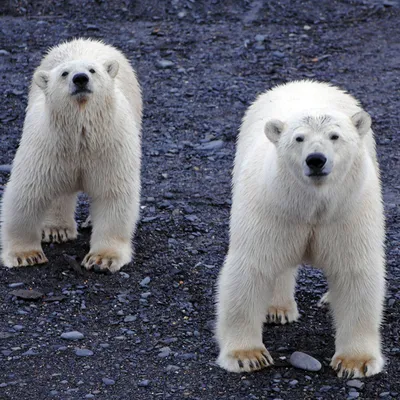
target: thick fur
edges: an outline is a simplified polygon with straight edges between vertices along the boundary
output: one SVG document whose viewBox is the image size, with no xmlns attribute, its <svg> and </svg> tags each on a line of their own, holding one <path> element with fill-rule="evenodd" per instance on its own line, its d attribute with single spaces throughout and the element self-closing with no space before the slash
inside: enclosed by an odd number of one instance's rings
<svg viewBox="0 0 400 400">
<path fill-rule="evenodd" d="M 341 90 L 323 83 L 301 81 L 279 86 L 261 95 L 247 111 L 239 135 L 233 175 L 233 202 L 231 216 L 229 251 L 218 281 L 217 321 L 216 334 L 220 349 L 218 364 L 229 371 L 238 372 L 255 370 L 273 363 L 262 341 L 262 326 L 266 318 L 283 323 L 294 321 L 299 317 L 294 297 L 296 266 L 302 263 L 309 263 L 323 270 L 329 282 L 329 301 L 333 311 L 336 333 L 336 349 L 331 365 L 340 375 L 368 376 L 381 372 L 384 363 L 381 352 L 380 329 L 385 288 L 384 221 L 380 179 L 370 118 L 355 99 Z M 328 158 L 324 170 L 327 176 L 310 177 L 306 161 L 308 155 L 316 152 L 322 153 Z"/>
<path fill-rule="evenodd" d="M 1 221 L 2 262 L 8 267 L 37 264 L 48 261 L 42 251 L 40 240 L 58 242 L 76 238 L 77 232 L 74 216 L 77 191 L 84 191 L 92 197 L 91 215 L 93 222 L 90 253 L 84 258 L 83 266 L 115 272 L 132 260 L 132 240 L 139 214 L 140 188 L 142 102 L 140 88 L 134 71 L 123 54 L 113 47 L 94 40 L 78 39 L 60 45 L 50 50 L 35 72 L 30 91 L 22 137 L 14 161 L 10 180 L 5 191 L 2 204 Z M 91 93 L 76 94 L 73 77 L 83 73 L 89 77 L 88 89 Z"/>
</svg>

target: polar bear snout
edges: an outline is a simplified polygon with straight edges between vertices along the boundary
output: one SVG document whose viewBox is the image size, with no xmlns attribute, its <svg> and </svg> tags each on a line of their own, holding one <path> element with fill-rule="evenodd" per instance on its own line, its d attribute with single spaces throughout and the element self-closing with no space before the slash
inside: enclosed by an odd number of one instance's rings
<svg viewBox="0 0 400 400">
<path fill-rule="evenodd" d="M 318 177 L 318 178 L 326 176 L 331 172 L 331 167 L 330 169 L 328 159 L 323 153 L 315 152 L 308 155 L 305 160 L 305 170 L 304 172 L 307 177 Z"/>
<path fill-rule="evenodd" d="M 322 170 L 325 165 L 327 161 L 327 159 L 324 154 L 320 153 L 312 153 L 308 155 L 306 159 L 306 163 L 309 168 L 314 171 L 318 171 Z"/>
<path fill-rule="evenodd" d="M 77 73 L 73 76 L 72 80 L 73 86 L 72 96 L 73 95 L 84 93 L 91 93 L 91 90 L 89 90 L 89 76 L 85 73 Z"/>
</svg>

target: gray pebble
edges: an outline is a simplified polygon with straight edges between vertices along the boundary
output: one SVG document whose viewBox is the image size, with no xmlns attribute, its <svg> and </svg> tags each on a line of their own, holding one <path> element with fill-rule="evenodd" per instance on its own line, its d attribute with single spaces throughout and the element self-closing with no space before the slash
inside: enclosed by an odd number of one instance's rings
<svg viewBox="0 0 400 400">
<path fill-rule="evenodd" d="M 322 367 L 321 363 L 317 360 L 309 355 L 301 352 L 294 352 L 291 356 L 289 362 L 290 360 L 291 365 L 297 368 L 309 371 L 319 371 Z"/>
<path fill-rule="evenodd" d="M 173 66 L 174 66 L 174 62 L 173 62 L 169 60 L 162 59 L 157 61 L 156 66 L 161 69 L 165 69 L 170 68 Z"/>
<path fill-rule="evenodd" d="M 87 395 L 86 393 L 85 398 L 90 399 L 95 398 L 95 395 L 90 393 L 88 394 Z"/>
<path fill-rule="evenodd" d="M 65 333 L 61 334 L 61 338 L 66 339 L 64 340 L 69 340 L 73 341 L 80 340 L 84 338 L 84 335 L 78 331 L 71 331 L 69 332 L 63 332 Z"/>
<path fill-rule="evenodd" d="M 146 379 L 144 380 L 143 380 L 137 383 L 139 384 L 136 384 L 140 387 L 145 387 L 149 386 L 150 382 L 151 381 Z"/>
<path fill-rule="evenodd" d="M 0 55 L 4 56 L 9 55 L 11 54 L 7 51 L 3 49 L 0 50 Z"/>
<path fill-rule="evenodd" d="M 102 378 L 102 382 L 106 385 L 113 385 L 115 384 L 115 380 L 108 378 Z"/>
<path fill-rule="evenodd" d="M 132 322 L 136 321 L 137 317 L 138 316 L 133 315 L 129 315 L 124 318 L 124 322 Z"/>
<path fill-rule="evenodd" d="M 197 150 L 204 151 L 212 151 L 220 149 L 224 146 L 224 141 L 222 140 L 214 140 L 207 143 L 202 144 L 196 147 Z"/>
<path fill-rule="evenodd" d="M 168 365 L 166 368 L 167 371 L 176 371 L 180 370 L 180 367 L 178 366 L 172 365 Z"/>
<path fill-rule="evenodd" d="M 1 383 L 0 385 L 0 389 L 1 388 L 7 387 L 7 383 Z"/>
<path fill-rule="evenodd" d="M 120 276 L 125 279 L 127 279 L 131 276 L 130 275 L 124 272 L 119 272 Z"/>
<path fill-rule="evenodd" d="M 291 380 L 289 383 L 289 385 L 294 386 L 298 384 L 298 380 Z"/>
<path fill-rule="evenodd" d="M 151 279 L 150 277 L 146 277 L 140 282 L 140 286 L 145 287 L 150 283 Z"/>
<path fill-rule="evenodd" d="M 350 392 L 348 396 L 349 396 L 348 398 L 352 399 L 357 398 L 359 397 L 359 393 L 357 391 L 354 391 Z"/>
<path fill-rule="evenodd" d="M 92 356 L 94 354 L 93 351 L 92 351 L 88 349 L 76 349 L 75 352 L 76 355 L 82 357 Z"/>
<path fill-rule="evenodd" d="M 13 329 L 19 331 L 23 329 L 23 326 L 21 325 L 15 325 L 14 324 Z"/>
<path fill-rule="evenodd" d="M 163 358 L 164 358 L 168 357 L 171 353 L 171 349 L 168 347 L 164 347 L 160 349 L 160 354 L 159 352 L 158 357 Z"/>
<path fill-rule="evenodd" d="M 15 282 L 17 283 L 12 283 L 8 285 L 10 288 L 14 288 L 19 287 L 24 285 L 24 282 Z"/>
<path fill-rule="evenodd" d="M 390 392 L 383 392 L 379 394 L 380 399 L 381 398 L 388 397 L 390 394 Z"/>
<path fill-rule="evenodd" d="M 365 384 L 359 380 L 357 379 L 353 379 L 346 382 L 347 386 L 359 389 L 363 388 Z"/>
</svg>

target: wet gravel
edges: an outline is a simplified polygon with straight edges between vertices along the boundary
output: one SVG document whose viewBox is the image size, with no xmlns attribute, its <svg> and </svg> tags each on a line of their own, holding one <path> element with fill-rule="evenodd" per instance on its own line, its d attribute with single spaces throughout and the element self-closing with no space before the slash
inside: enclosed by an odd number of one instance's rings
<svg viewBox="0 0 400 400">
<path fill-rule="evenodd" d="M 400 80 L 400 8 L 397 1 L 327 0 L 260 1 L 196 2 L 188 0 L 157 1 L 20 1 L 8 0 L 0 3 L 0 165 L 10 164 L 18 144 L 31 75 L 47 47 L 77 36 L 100 38 L 124 50 L 137 70 L 144 94 L 142 216 L 136 237 L 136 257 L 134 263 L 113 276 L 83 272 L 78 263 L 88 250 L 90 229 L 82 229 L 75 243 L 44 247 L 50 262 L 45 266 L 0 271 L 0 399 L 332 399 L 388 399 L 400 397 L 400 334 L 399 327 L 400 303 L 399 132 Z M 228 221 L 230 206 L 230 176 L 236 135 L 243 113 L 256 95 L 276 84 L 303 77 L 333 82 L 355 94 L 372 116 L 381 166 L 388 231 L 387 239 L 388 289 L 382 342 L 387 360 L 385 372 L 367 380 L 338 380 L 328 365 L 335 348 L 330 313 L 316 306 L 327 285 L 321 273 L 305 267 L 300 274 L 297 293 L 301 319 L 295 325 L 265 327 L 264 341 L 276 361 L 275 367 L 252 374 L 229 374 L 214 365 L 217 349 L 213 340 L 214 284 L 228 246 Z M 320 361 L 323 368 L 316 373 L 293 368 L 288 362 L 293 351 L 302 351 Z M 88 198 L 81 196 L 77 218 L 82 223 L 88 214 Z M 14 291 L 35 289 L 39 294 L 30 299 L 16 295 Z M 8 178 L 7 168 L 0 168 L 0 193 Z"/>
</svg>

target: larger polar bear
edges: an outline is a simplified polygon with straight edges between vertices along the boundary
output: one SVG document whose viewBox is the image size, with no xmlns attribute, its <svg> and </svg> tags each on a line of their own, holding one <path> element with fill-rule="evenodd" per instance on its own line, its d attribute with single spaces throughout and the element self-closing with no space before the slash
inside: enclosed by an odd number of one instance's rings
<svg viewBox="0 0 400 400">
<path fill-rule="evenodd" d="M 298 81 L 279 86 L 260 96 L 246 113 L 239 136 L 233 176 L 233 201 L 231 217 L 229 252 L 219 278 L 216 335 L 220 349 L 218 364 L 229 371 L 237 372 L 257 370 L 274 362 L 263 343 L 262 327 L 267 315 L 269 320 L 285 323 L 297 320 L 299 316 L 294 296 L 297 264 L 309 263 L 323 270 L 329 282 L 329 300 L 332 306 L 336 331 L 335 352 L 331 365 L 340 375 L 369 376 L 381 372 L 384 363 L 381 352 L 380 331 L 385 286 L 384 221 L 379 172 L 370 117 L 350 95 L 327 84 L 308 81 Z"/>
<path fill-rule="evenodd" d="M 74 216 L 77 192 L 83 190 L 92 197 L 91 215 L 93 226 L 90 251 L 83 260 L 84 267 L 114 272 L 131 261 L 132 247 L 131 241 L 139 215 L 141 148 L 141 126 L 142 104 L 140 88 L 134 71 L 123 54 L 113 47 L 98 41 L 87 39 L 77 39 L 60 45 L 50 50 L 34 73 L 20 145 L 14 160 L 10 179 L 3 197 L 1 217 L 2 260 L 5 266 L 11 267 L 41 264 L 47 261 L 41 246 L 41 238 L 45 241 L 62 242 L 76 238 L 77 232 Z"/>
</svg>

